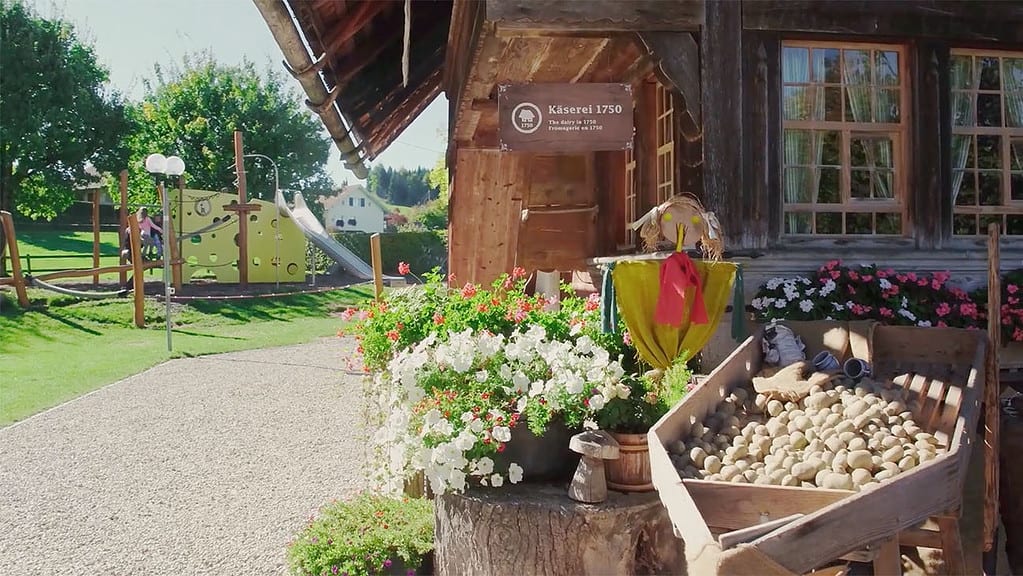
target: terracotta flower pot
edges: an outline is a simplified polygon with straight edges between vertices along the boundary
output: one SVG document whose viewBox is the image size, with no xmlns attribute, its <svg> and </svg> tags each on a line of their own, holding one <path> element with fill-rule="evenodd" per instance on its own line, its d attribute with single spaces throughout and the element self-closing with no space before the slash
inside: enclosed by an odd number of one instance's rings
<svg viewBox="0 0 1023 576">
<path fill-rule="evenodd" d="M 612 437 L 619 443 L 619 459 L 605 461 L 605 470 L 608 487 L 615 490 L 625 492 L 649 492 L 654 490 L 651 477 L 651 470 L 647 437 L 646 433 L 636 434 L 611 432 Z"/>
</svg>

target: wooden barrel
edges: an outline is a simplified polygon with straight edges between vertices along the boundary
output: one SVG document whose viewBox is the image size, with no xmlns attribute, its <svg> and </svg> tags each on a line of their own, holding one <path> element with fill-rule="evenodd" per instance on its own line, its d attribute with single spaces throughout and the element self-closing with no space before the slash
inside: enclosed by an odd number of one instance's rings
<svg viewBox="0 0 1023 576">
<path fill-rule="evenodd" d="M 612 432 L 611 434 L 619 444 L 619 458 L 615 460 L 609 460 L 605 462 L 605 469 L 608 487 L 614 490 L 626 492 L 649 492 L 654 490 L 651 478 L 651 468 L 646 434 L 629 434 Z"/>
</svg>

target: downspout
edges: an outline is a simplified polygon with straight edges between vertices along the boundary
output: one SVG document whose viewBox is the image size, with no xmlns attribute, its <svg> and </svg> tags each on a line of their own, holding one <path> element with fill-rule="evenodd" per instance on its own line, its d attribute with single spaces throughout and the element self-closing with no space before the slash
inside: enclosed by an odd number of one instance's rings
<svg viewBox="0 0 1023 576">
<path fill-rule="evenodd" d="M 305 44 L 284 0 L 252 0 L 266 22 L 285 58 L 285 63 L 302 87 L 308 98 L 307 103 L 320 117 L 340 152 L 345 167 L 353 172 L 359 179 L 367 179 L 368 170 L 357 146 L 352 139 L 353 130 L 347 129 L 339 109 L 334 103 L 339 88 L 335 86 L 333 94 L 328 93 L 319 73 L 323 62 L 314 63 L 311 59 Z M 321 55 L 320 59 L 329 58 L 329 55 Z"/>
</svg>

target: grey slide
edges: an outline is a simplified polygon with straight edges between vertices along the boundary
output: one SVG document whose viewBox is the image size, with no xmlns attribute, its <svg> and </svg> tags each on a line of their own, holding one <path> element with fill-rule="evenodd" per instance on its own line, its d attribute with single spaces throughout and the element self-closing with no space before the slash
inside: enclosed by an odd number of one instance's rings
<svg viewBox="0 0 1023 576">
<path fill-rule="evenodd" d="M 294 191 L 294 208 L 289 208 L 282 193 L 279 189 L 275 196 L 275 204 L 281 214 L 292 219 L 308 239 L 351 274 L 362 280 L 373 280 L 373 268 L 354 253 L 331 237 L 316 217 L 308 208 L 301 193 Z M 397 280 L 401 278 L 384 275 L 384 280 Z"/>
</svg>

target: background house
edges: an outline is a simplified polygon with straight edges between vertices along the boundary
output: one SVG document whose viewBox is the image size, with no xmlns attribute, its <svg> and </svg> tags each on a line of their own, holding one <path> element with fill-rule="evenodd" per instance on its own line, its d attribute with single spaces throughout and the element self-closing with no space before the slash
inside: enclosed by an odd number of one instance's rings
<svg viewBox="0 0 1023 576">
<path fill-rule="evenodd" d="M 383 232 L 385 227 L 385 214 L 391 212 L 380 199 L 366 190 L 360 185 L 350 185 L 342 188 L 337 195 L 327 198 L 321 197 L 320 201 L 324 208 L 324 227 L 331 232 L 356 231 L 360 232 L 377 233 Z"/>
</svg>

